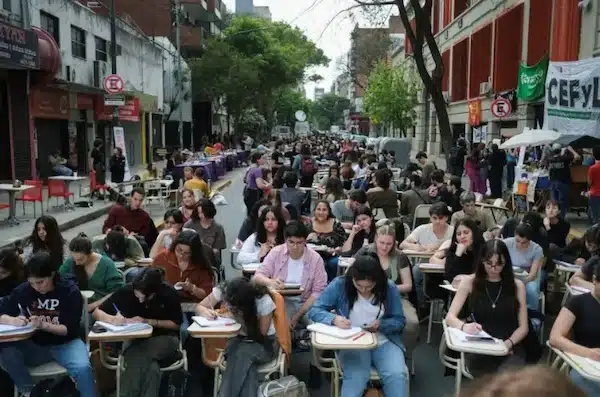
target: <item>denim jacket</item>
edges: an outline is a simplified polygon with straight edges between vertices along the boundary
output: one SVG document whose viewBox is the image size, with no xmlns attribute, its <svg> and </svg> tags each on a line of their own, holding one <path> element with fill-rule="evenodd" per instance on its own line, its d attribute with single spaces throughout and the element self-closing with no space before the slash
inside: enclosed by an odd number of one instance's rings
<svg viewBox="0 0 600 397">
<path fill-rule="evenodd" d="M 333 280 L 326 288 L 318 298 L 309 311 L 309 317 L 312 321 L 331 325 L 337 314 L 349 319 L 350 313 L 349 303 L 345 291 L 345 278 L 342 276 Z M 384 315 L 380 320 L 380 324 L 379 331 L 395 344 L 404 349 L 404 346 L 401 339 L 401 335 L 405 325 L 405 320 L 399 291 L 392 281 L 388 280 L 388 284 L 387 299 L 384 305 L 385 309 Z"/>
</svg>

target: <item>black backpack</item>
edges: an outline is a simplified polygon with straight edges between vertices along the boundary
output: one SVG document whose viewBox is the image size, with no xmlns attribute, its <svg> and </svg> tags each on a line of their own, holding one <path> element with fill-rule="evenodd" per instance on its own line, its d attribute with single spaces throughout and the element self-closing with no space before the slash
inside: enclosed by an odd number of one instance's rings
<svg viewBox="0 0 600 397">
<path fill-rule="evenodd" d="M 191 387 L 193 381 L 190 373 L 182 369 L 168 372 L 163 376 L 161 383 L 159 395 L 161 397 L 191 397 L 192 385 Z"/>
<path fill-rule="evenodd" d="M 68 375 L 50 379 L 45 379 L 37 383 L 33 388 L 29 397 L 79 397 L 81 396 L 74 383 Z"/>
</svg>

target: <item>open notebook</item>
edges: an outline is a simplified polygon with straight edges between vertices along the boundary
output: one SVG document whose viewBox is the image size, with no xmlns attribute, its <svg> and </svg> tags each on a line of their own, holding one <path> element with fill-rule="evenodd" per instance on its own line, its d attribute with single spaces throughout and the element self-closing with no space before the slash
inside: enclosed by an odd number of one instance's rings
<svg viewBox="0 0 600 397">
<path fill-rule="evenodd" d="M 335 326 L 318 323 L 313 323 L 315 324 L 308 325 L 307 328 L 310 331 L 321 333 L 330 336 L 341 339 L 348 339 L 353 337 L 359 334 L 364 331 L 359 327 L 352 327 L 348 329 L 343 329 Z"/>
<path fill-rule="evenodd" d="M 33 329 L 30 325 L 22 326 L 16 326 L 10 325 L 0 324 L 0 334 L 8 333 L 27 332 L 33 330 Z"/>
<path fill-rule="evenodd" d="M 447 330 L 452 336 L 454 338 L 460 342 L 476 342 L 495 343 L 500 342 L 494 338 L 484 331 L 481 331 L 477 334 L 468 334 L 458 329 L 450 327 L 447 327 Z"/>
<path fill-rule="evenodd" d="M 218 317 L 214 320 L 201 316 L 193 316 L 192 318 L 194 322 L 195 322 L 202 327 L 209 327 L 234 325 L 236 322 L 232 318 Z"/>
<path fill-rule="evenodd" d="M 132 332 L 139 331 L 152 328 L 149 324 L 141 323 L 136 323 L 128 324 L 121 326 L 115 325 L 105 322 L 101 321 L 97 321 L 96 324 L 102 327 L 111 332 L 119 333 L 120 332 Z"/>
</svg>

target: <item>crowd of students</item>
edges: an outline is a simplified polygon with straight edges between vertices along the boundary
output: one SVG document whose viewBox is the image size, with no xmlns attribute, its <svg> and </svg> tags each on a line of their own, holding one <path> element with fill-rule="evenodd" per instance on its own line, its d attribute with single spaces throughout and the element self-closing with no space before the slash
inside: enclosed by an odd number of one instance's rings
<svg viewBox="0 0 600 397">
<path fill-rule="evenodd" d="M 144 190 L 134 189 L 126 205 L 116 204 L 110 211 L 100 236 L 79 235 L 68 243 L 62 237 L 55 219 L 48 215 L 38 218 L 24 246 L 0 250 L 0 323 L 18 326 L 29 324 L 37 329 L 29 340 L 0 344 L 0 366 L 10 377 L 21 394 L 27 397 L 35 384 L 27 368 L 54 360 L 64 367 L 75 382 L 82 397 L 97 397 L 95 378 L 81 326 L 83 317 L 118 325 L 141 322 L 153 326 L 152 337 L 117 346 L 125 364 L 121 379 L 121 397 L 158 397 L 162 367 L 181 359 L 181 346 L 199 357 L 201 347 L 185 333 L 195 313 L 212 319 L 220 308 L 242 325 L 239 337 L 231 340 L 226 347 L 227 367 L 222 378 L 220 396 L 234 396 L 257 391 L 257 366 L 272 359 L 279 349 L 290 349 L 277 331 L 277 296 L 270 292 L 284 289 L 286 284 L 299 284 L 303 290 L 299 296 L 285 296 L 282 308 L 292 330 L 300 331 L 310 323 L 324 323 L 342 328 L 361 327 L 378 335 L 378 345 L 373 349 L 340 351 L 336 356 L 343 369 L 342 397 L 362 397 L 374 366 L 386 397 L 405 397 L 409 366 L 398 364 L 413 359 L 419 336 L 419 323 L 432 299 L 442 299 L 447 305 L 446 325 L 474 335 L 483 330 L 502 341 L 513 354 L 503 357 L 467 354 L 467 367 L 475 377 L 495 373 L 509 365 L 534 363 L 540 360 L 540 298 L 555 258 L 581 265 L 569 283 L 587 289 L 591 292 L 572 297 L 562 309 L 550 333 L 550 343 L 558 349 L 600 361 L 597 316 L 600 312 L 600 267 L 600 224 L 589 228 L 581 239 L 567 240 L 569 228 L 556 202 L 548 201 L 544 214 L 532 213 L 499 226 L 475 202 L 475 194 L 463 190 L 432 163 L 408 165 L 392 187 L 393 161 L 388 153 L 375 154 L 371 149 L 322 137 L 293 149 L 278 141 L 267 162 L 263 152 L 252 153 L 244 193 L 247 215 L 238 232 L 238 265 L 261 263 L 253 276 L 224 280 L 221 253 L 227 246 L 223 227 L 215 220 L 216 206 L 207 198 L 198 198 L 191 189 L 182 190 L 182 207 L 165 212 L 163 230 L 158 232 L 143 206 Z M 444 265 L 444 273 L 425 278 L 419 266 L 409 258 L 413 251 L 430 257 L 429 262 Z M 600 385 L 571 372 L 571 380 L 590 396 L 600 395 Z M 429 219 L 414 218 L 417 198 L 429 206 Z M 310 343 L 301 332 L 292 332 L 296 349 L 310 349 Z M 198 379 L 208 393 L 211 378 L 201 367 Z M 457 289 L 453 299 L 438 286 L 445 282 Z M 327 163 L 327 180 L 315 180 L 318 168 Z M 314 187 L 325 197 L 312 204 L 309 189 Z M 84 314 L 82 290 L 94 292 Z M 310 386 L 318 384 L 319 372 L 311 365 Z M 339 264 L 351 256 L 355 260 L 346 270 Z M 132 269 L 125 274 L 116 268 L 119 262 Z M 148 256 L 152 261 L 145 266 L 140 261 Z"/>
</svg>

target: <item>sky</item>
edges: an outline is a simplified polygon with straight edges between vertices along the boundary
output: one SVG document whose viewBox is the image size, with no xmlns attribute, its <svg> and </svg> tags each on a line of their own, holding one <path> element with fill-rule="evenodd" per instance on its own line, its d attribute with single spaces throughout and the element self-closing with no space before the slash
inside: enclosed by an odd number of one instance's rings
<svg viewBox="0 0 600 397">
<path fill-rule="evenodd" d="M 327 93 L 333 82 L 343 69 L 339 68 L 337 60 L 348 52 L 350 45 L 350 34 L 357 21 L 360 26 L 369 26 L 362 16 L 360 10 L 357 10 L 353 19 L 349 12 L 345 12 L 336 17 L 339 12 L 348 8 L 357 3 L 351 0 L 254 0 L 254 6 L 269 6 L 274 21 L 284 21 L 300 28 L 310 40 L 314 41 L 330 60 L 329 67 L 312 68 L 307 75 L 318 74 L 325 78 L 317 84 L 309 82 L 305 84 L 306 94 L 309 99 L 314 99 L 314 86 L 323 87 Z M 235 0 L 223 0 L 229 10 L 235 11 Z"/>
</svg>

